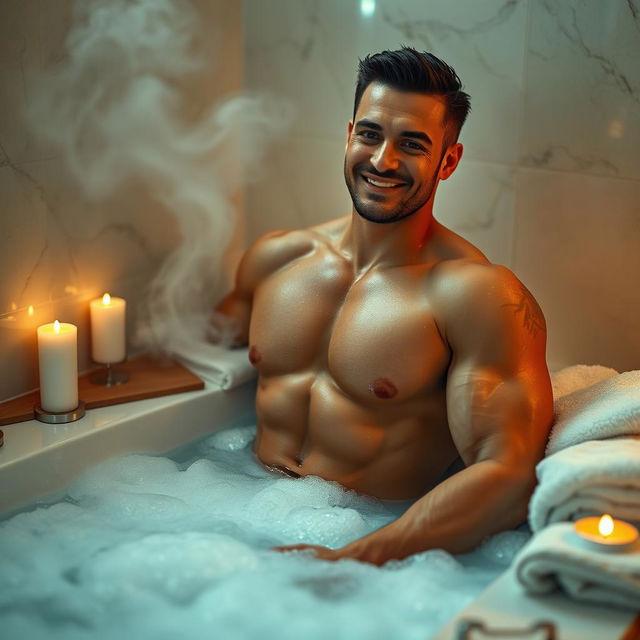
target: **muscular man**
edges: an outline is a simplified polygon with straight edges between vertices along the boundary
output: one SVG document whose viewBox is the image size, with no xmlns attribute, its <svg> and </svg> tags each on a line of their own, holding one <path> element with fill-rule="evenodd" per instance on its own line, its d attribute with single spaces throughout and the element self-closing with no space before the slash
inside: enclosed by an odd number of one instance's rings
<svg viewBox="0 0 640 640">
<path fill-rule="evenodd" d="M 369 56 L 360 62 L 353 119 L 349 124 L 343 174 L 353 202 L 352 214 L 305 230 L 269 233 L 248 249 L 239 267 L 235 289 L 218 308 L 237 321 L 237 344 L 249 344 L 249 358 L 258 371 L 256 457 L 267 467 L 293 477 L 315 475 L 383 500 L 417 499 L 400 519 L 338 550 L 314 547 L 319 557 L 331 560 L 347 557 L 377 564 L 435 547 L 455 553 L 469 551 L 489 535 L 515 526 L 524 521 L 535 479 L 534 468 L 543 454 L 552 416 L 552 397 L 545 357 L 546 330 L 543 315 L 531 294 L 507 268 L 491 264 L 481 251 L 434 219 L 432 211 L 438 184 L 453 175 L 464 149 L 457 139 L 470 105 L 454 70 L 433 55 L 407 48 Z M 462 470 L 437 483 L 459 456 Z M 308 548 L 308 544 L 280 549 Z"/>
</svg>

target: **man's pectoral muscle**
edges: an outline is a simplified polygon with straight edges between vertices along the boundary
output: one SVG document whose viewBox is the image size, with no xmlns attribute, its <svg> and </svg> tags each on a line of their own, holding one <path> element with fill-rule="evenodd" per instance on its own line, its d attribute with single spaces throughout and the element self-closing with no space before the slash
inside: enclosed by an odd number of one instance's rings
<svg viewBox="0 0 640 640">
<path fill-rule="evenodd" d="M 220 307 L 240 318 L 240 339 L 247 340 L 251 316 L 251 360 L 259 371 L 257 456 L 266 466 L 281 466 L 301 475 L 317 475 L 379 498 L 404 499 L 423 493 L 459 453 L 467 467 L 422 496 L 398 521 L 331 554 L 379 563 L 437 546 L 455 552 L 470 550 L 486 536 L 523 522 L 534 479 L 534 468 L 543 451 L 552 415 L 551 391 L 544 355 L 546 339 L 542 314 L 530 294 L 506 268 L 460 260 L 444 261 L 427 278 L 405 276 L 407 271 L 379 272 L 355 282 L 342 259 L 326 242 L 304 233 L 271 236 L 251 248 L 241 265 L 236 290 Z M 428 282 L 428 291 L 415 290 L 416 284 Z"/>
<path fill-rule="evenodd" d="M 337 551 L 338 557 L 350 557 L 378 564 L 431 548 L 441 548 L 454 553 L 470 551 L 488 535 L 516 526 L 525 520 L 528 501 L 535 482 L 534 469 L 543 452 L 552 419 L 552 397 L 544 355 L 545 339 L 544 320 L 533 298 L 527 293 L 528 316 L 522 313 L 523 287 L 511 273 L 499 267 L 473 266 L 464 286 L 442 279 L 442 288 L 449 300 L 444 300 L 446 334 L 454 355 L 447 382 L 448 418 L 452 436 L 467 467 L 440 484 L 411 506 L 403 516 L 389 525 Z M 468 325 L 470 317 L 474 317 L 473 330 Z M 449 291 L 460 293 L 450 298 Z"/>
<path fill-rule="evenodd" d="M 269 277 L 254 295 L 250 345 L 261 357 L 255 365 L 260 377 L 256 402 L 259 424 L 255 450 L 258 457 L 267 467 L 283 466 L 301 475 L 318 475 L 364 493 L 387 499 L 405 499 L 419 497 L 458 456 L 447 425 L 444 378 L 450 358 L 428 306 L 423 302 L 418 279 L 376 273 L 354 282 L 345 261 L 321 245 L 314 252 Z"/>
</svg>

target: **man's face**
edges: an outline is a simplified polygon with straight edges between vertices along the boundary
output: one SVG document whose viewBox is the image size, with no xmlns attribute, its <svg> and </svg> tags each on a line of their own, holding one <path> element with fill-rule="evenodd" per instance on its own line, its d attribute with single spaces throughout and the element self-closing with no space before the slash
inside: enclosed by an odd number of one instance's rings
<svg viewBox="0 0 640 640">
<path fill-rule="evenodd" d="M 367 220 L 377 223 L 391 223 L 407 217 L 420 209 L 432 199 L 438 179 L 448 177 L 455 167 L 441 175 L 441 168 L 447 161 L 443 157 L 445 105 L 439 97 L 398 91 L 379 83 L 371 83 L 364 92 L 353 122 L 349 124 L 344 170 L 345 180 L 357 213 Z"/>
</svg>

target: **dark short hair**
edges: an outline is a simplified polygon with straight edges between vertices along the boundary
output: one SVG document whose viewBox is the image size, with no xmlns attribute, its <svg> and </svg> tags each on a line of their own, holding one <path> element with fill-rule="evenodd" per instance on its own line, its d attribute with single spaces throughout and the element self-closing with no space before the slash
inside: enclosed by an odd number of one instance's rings
<svg viewBox="0 0 640 640">
<path fill-rule="evenodd" d="M 449 146 L 457 141 L 461 129 L 470 110 L 470 96 L 462 90 L 462 82 L 453 68 L 431 53 L 418 51 L 410 47 L 403 47 L 398 50 L 371 54 L 359 61 L 353 115 L 354 119 L 364 91 L 372 82 L 379 82 L 395 90 L 441 96 L 446 106 L 444 125 L 447 131 L 445 135 L 445 146 Z"/>
</svg>

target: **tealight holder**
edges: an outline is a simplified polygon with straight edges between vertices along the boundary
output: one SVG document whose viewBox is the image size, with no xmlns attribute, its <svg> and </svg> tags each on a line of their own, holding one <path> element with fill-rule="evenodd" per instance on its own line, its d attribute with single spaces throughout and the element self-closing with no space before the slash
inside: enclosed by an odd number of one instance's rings
<svg viewBox="0 0 640 640">
<path fill-rule="evenodd" d="M 584 548 L 594 551 L 609 553 L 626 553 L 635 549 L 639 536 L 637 528 L 625 521 L 617 520 L 606 515 L 602 517 L 587 517 L 577 520 L 574 524 L 573 532 L 575 537 Z M 604 535 L 600 529 L 600 522 L 605 518 L 609 518 L 611 531 Z"/>
<path fill-rule="evenodd" d="M 76 421 L 84 417 L 86 410 L 86 404 L 80 400 L 77 408 L 67 412 L 50 412 L 46 411 L 39 405 L 35 405 L 34 410 L 34 415 L 37 421 L 49 424 L 62 424 Z"/>
<path fill-rule="evenodd" d="M 115 370 L 113 363 L 96 363 L 99 364 L 104 364 L 104 369 L 98 371 L 92 374 L 89 379 L 91 383 L 98 385 L 109 387 L 117 386 L 121 384 L 125 383 L 130 379 L 126 372 Z M 127 360 L 124 360 L 116 364 L 121 364 Z"/>
</svg>

